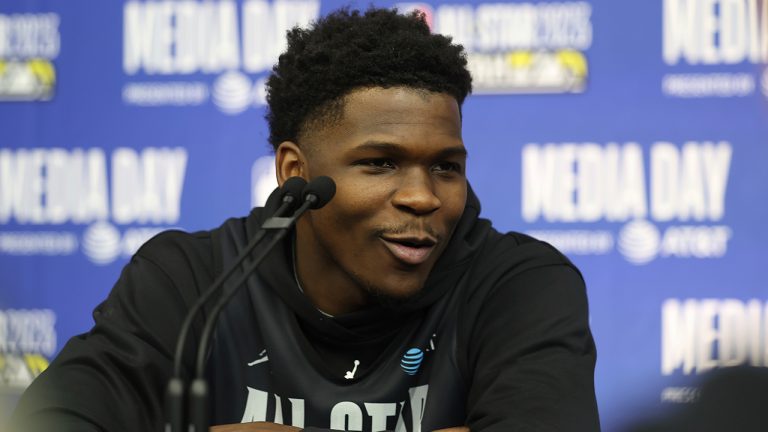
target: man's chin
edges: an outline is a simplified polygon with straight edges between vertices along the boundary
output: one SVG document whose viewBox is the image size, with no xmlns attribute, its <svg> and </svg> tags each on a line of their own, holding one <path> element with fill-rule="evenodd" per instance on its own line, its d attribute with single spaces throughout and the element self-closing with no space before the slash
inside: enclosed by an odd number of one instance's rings
<svg viewBox="0 0 768 432">
<path fill-rule="evenodd" d="M 374 302 L 385 309 L 394 310 L 398 310 L 418 296 L 421 290 L 415 289 L 407 291 L 393 290 L 389 290 L 385 288 L 372 286 L 368 285 L 366 290 Z"/>
<path fill-rule="evenodd" d="M 418 275 L 408 275 L 411 277 L 400 277 L 391 274 L 387 277 L 375 279 L 362 274 L 355 274 L 355 279 L 359 287 L 363 289 L 367 294 L 371 303 L 376 304 L 386 309 L 395 310 L 399 309 L 419 297 L 423 289 L 426 278 L 414 277 Z"/>
</svg>

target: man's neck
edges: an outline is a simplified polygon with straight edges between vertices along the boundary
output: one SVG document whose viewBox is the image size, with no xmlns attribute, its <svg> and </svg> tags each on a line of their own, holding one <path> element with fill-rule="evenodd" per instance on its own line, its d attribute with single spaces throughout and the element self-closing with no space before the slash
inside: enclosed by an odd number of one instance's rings
<svg viewBox="0 0 768 432">
<path fill-rule="evenodd" d="M 347 274 L 339 270 L 337 265 L 331 261 L 328 254 L 323 247 L 309 231 L 312 227 L 302 226 L 301 221 L 297 226 L 297 237 L 294 242 L 295 264 L 294 263 L 297 281 L 304 293 L 318 310 L 330 315 L 335 316 L 365 308 L 371 302 L 369 294 Z"/>
</svg>

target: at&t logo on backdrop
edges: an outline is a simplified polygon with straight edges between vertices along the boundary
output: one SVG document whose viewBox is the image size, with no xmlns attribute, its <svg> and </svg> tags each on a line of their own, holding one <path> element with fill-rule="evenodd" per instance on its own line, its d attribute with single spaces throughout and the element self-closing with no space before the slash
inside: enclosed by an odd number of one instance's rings
<svg viewBox="0 0 768 432">
<path fill-rule="evenodd" d="M 765 12 L 768 7 L 768 1 L 762 0 L 663 0 L 663 40 L 662 57 L 671 72 L 662 77 L 661 90 L 665 96 L 680 98 L 741 97 L 753 94 L 758 87 L 758 83 L 762 83 L 763 93 L 768 96 L 768 69 L 763 68 L 762 76 L 756 74 L 751 66 L 755 64 L 765 66 L 768 61 L 768 16 Z"/>
<path fill-rule="evenodd" d="M 266 75 L 284 49 L 286 31 L 297 25 L 305 25 L 319 16 L 320 2 L 316 0 L 246 0 L 239 2 L 228 0 L 212 1 L 126 1 L 123 11 L 123 71 L 127 79 L 121 92 L 124 104 L 148 107 L 157 106 L 198 106 L 211 103 L 225 114 L 235 115 L 253 107 L 260 107 L 266 104 L 264 85 Z"/>
<path fill-rule="evenodd" d="M 691 298 L 683 299 L 671 298 L 665 300 L 661 307 L 662 348 L 661 353 L 661 374 L 666 375 L 681 373 L 685 375 L 701 374 L 718 367 L 729 367 L 745 364 L 756 366 L 768 366 L 768 335 L 764 332 L 768 325 L 768 304 L 764 300 L 756 299 L 743 300 L 731 298 L 725 299 L 713 298 L 701 299 Z"/>
<path fill-rule="evenodd" d="M 553 244 L 567 254 L 600 255 L 611 253 L 615 249 L 631 263 L 641 265 L 659 258 L 716 258 L 724 256 L 733 233 L 732 229 L 721 222 L 725 214 L 725 202 L 733 148 L 729 142 L 688 141 L 681 145 L 660 141 L 651 144 L 646 157 L 639 143 L 574 143 L 526 144 L 522 151 L 522 219 L 528 223 L 545 223 L 553 228 L 529 230 L 530 234 Z M 564 225 L 579 224 L 579 229 L 563 229 Z"/>
<path fill-rule="evenodd" d="M 115 149 L 109 156 L 102 147 L 88 148 L 36 148 L 0 149 L 0 255 L 24 256 L 43 255 L 70 255 L 80 250 L 88 259 L 97 264 L 109 264 L 121 257 L 130 257 L 148 238 L 178 223 L 187 161 L 187 151 L 182 148 L 150 147 L 139 149 L 125 147 Z"/>
<path fill-rule="evenodd" d="M 768 304 L 765 300 L 756 298 L 745 300 L 733 298 L 668 298 L 661 304 L 661 348 L 660 371 L 663 376 L 683 376 L 704 374 L 714 369 L 748 365 L 756 367 L 768 367 Z M 689 386 L 671 386 L 661 390 L 661 401 L 667 403 L 686 403 L 695 401 L 698 396 L 698 388 Z"/>
</svg>

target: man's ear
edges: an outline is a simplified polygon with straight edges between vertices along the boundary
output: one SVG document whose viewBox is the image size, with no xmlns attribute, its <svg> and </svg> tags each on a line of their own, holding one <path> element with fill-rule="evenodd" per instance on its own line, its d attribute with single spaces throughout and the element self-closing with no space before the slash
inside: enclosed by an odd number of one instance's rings
<svg viewBox="0 0 768 432">
<path fill-rule="evenodd" d="M 275 158 L 277 180 L 280 187 L 289 177 L 298 176 L 308 179 L 308 171 L 306 162 L 306 158 L 300 147 L 295 143 L 291 141 L 284 141 L 278 147 L 276 151 Z"/>
</svg>

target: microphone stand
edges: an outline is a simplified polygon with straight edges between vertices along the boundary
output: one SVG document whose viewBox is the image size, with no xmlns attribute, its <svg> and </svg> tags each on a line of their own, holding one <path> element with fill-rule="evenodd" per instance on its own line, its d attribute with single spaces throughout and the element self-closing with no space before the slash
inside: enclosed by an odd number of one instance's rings
<svg viewBox="0 0 768 432">
<path fill-rule="evenodd" d="M 301 215 L 311 208 L 316 208 L 321 204 L 325 204 L 330 198 L 323 200 L 314 193 L 305 193 L 305 201 L 294 213 L 291 217 L 271 217 L 261 227 L 266 230 L 278 230 L 266 248 L 260 249 L 252 262 L 248 265 L 229 291 L 220 298 L 212 310 L 203 330 L 197 352 L 196 371 L 196 376 L 190 387 L 190 400 L 189 411 L 191 419 L 189 432 L 205 432 L 209 429 L 208 409 L 208 387 L 205 375 L 205 368 L 210 340 L 219 314 L 260 263 L 269 253 L 287 234 Z"/>
<path fill-rule="evenodd" d="M 186 432 L 185 382 L 182 376 L 182 362 L 185 345 L 193 321 L 200 311 L 226 281 L 266 235 L 266 223 L 275 218 L 280 219 L 286 219 L 280 217 L 295 205 L 294 200 L 306 183 L 302 178 L 294 177 L 287 180 L 283 187 L 285 191 L 280 207 L 276 210 L 273 217 L 267 220 L 238 256 L 234 265 L 229 268 L 217 278 L 211 286 L 195 303 L 188 312 L 181 327 L 175 350 L 173 376 L 169 381 L 166 393 L 167 424 L 165 428 L 167 432 Z"/>
</svg>

